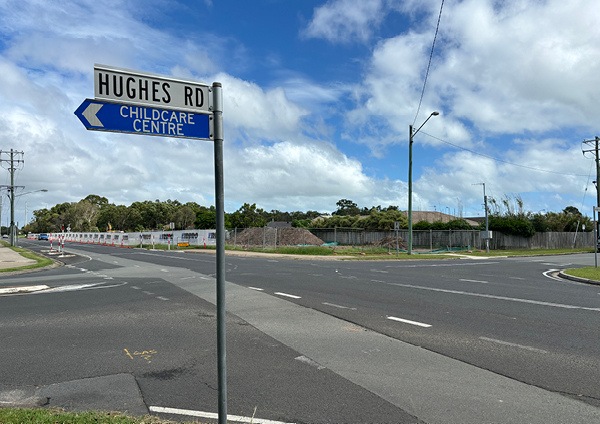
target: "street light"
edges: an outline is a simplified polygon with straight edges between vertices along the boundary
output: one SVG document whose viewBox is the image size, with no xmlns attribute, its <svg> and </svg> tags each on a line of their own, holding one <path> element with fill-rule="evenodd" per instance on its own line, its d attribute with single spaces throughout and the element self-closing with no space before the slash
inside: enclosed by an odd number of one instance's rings
<svg viewBox="0 0 600 424">
<path fill-rule="evenodd" d="M 19 197 L 24 195 L 33 193 L 38 192 L 46 192 L 49 190 L 45 189 L 36 190 L 16 195 L 14 192 L 16 188 L 24 188 L 24 186 L 5 185 L 1 185 L 0 188 L 8 188 L 9 193 L 11 193 L 10 199 L 11 201 L 11 212 L 10 235 L 10 245 L 15 247 L 15 233 L 14 210 L 14 201 L 15 197 Z"/>
<path fill-rule="evenodd" d="M 486 244 L 486 253 L 489 253 L 489 231 L 488 212 L 487 201 L 487 197 L 485 193 L 485 183 L 476 183 L 471 185 L 482 185 L 483 187 L 484 200 L 485 216 L 486 232 L 485 236 Z"/>
<path fill-rule="evenodd" d="M 440 112 L 434 111 L 430 115 L 417 130 L 413 132 L 413 125 L 409 125 L 409 164 L 408 187 L 408 224 L 409 228 L 408 241 L 408 254 L 411 255 L 412 253 L 413 234 L 412 217 L 412 152 L 413 138 L 427 122 L 432 116 L 438 116 Z"/>
</svg>

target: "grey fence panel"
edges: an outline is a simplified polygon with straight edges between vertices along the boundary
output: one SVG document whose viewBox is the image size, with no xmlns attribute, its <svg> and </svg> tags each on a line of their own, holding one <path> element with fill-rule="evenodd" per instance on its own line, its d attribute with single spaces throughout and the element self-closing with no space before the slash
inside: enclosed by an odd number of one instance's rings
<svg viewBox="0 0 600 424">
<path fill-rule="evenodd" d="M 594 232 L 553 232 L 537 233 L 531 237 L 525 237 L 509 235 L 498 232 L 493 232 L 493 237 L 490 241 L 490 249 L 494 250 L 511 249 L 562 249 L 594 247 Z M 480 238 L 480 230 L 413 230 L 413 248 L 424 250 L 432 250 L 448 248 L 467 248 L 485 250 L 485 240 Z M 326 243 L 336 242 L 341 245 L 363 245 L 377 242 L 387 236 L 395 238 L 396 232 L 388 230 L 377 230 L 346 228 L 328 229 L 314 228 L 308 230 Z M 400 238 L 408 241 L 408 230 L 404 229 L 398 232 Z"/>
</svg>

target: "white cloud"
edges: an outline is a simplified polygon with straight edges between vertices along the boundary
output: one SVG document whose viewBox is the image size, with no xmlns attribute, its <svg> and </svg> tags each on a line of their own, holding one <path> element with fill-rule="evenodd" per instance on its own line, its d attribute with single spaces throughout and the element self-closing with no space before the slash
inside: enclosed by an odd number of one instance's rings
<svg viewBox="0 0 600 424">
<path fill-rule="evenodd" d="M 582 158 L 580 146 L 557 139 L 544 139 L 542 140 L 521 140 L 514 149 L 506 152 L 505 161 L 522 165 L 522 167 L 500 162 L 464 151 L 447 153 L 430 165 L 424 167 L 424 172 L 414 185 L 415 192 L 425 206 L 438 205 L 452 207 L 460 201 L 463 205 L 477 205 L 483 200 L 482 187 L 472 185 L 485 181 L 487 195 L 500 200 L 503 196 L 518 193 L 525 199 L 534 193 L 553 193 L 564 196 L 564 200 L 579 208 L 587 186 L 592 182 L 586 177 L 590 170 L 591 159 L 586 160 Z M 480 210 L 472 206 L 465 211 L 471 215 L 477 215 Z M 525 205 L 526 210 L 536 210 L 536 206 L 533 202 Z M 551 160 L 560 157 L 560 161 Z M 544 170 L 552 172 L 540 172 Z"/>
<path fill-rule="evenodd" d="M 472 123 L 478 131 L 490 134 L 519 134 L 525 131 L 543 132 L 565 127 L 597 128 L 595 106 L 600 98 L 600 48 L 597 43 L 600 30 L 594 19 L 600 12 L 600 5 L 592 0 L 569 2 L 550 0 L 544 2 L 511 0 L 500 3 L 490 0 L 467 0 L 445 4 L 434 57 L 419 119 L 424 119 L 431 110 L 440 110 L 444 118 L 428 124 L 429 132 L 463 145 L 470 145 L 470 135 L 464 124 Z M 375 48 L 362 85 L 357 90 L 359 101 L 356 108 L 348 114 L 348 123 L 367 126 L 376 117 L 385 117 L 389 131 L 404 133 L 406 124 L 413 121 L 420 96 L 436 21 L 428 19 L 429 24 L 417 32 L 412 31 L 380 42 Z M 439 4 L 430 3 L 429 16 L 438 16 Z"/>
<path fill-rule="evenodd" d="M 373 27 L 377 27 L 381 22 L 385 16 L 385 4 L 383 0 L 331 0 L 324 5 L 314 9 L 314 15 L 312 20 L 302 32 L 302 35 L 307 38 L 324 38 L 331 42 L 337 42 L 346 43 L 356 39 L 362 42 L 366 42 L 371 38 L 373 31 Z"/>
<path fill-rule="evenodd" d="M 406 203 L 406 185 L 395 181 L 381 180 L 367 176 L 358 160 L 349 158 L 330 145 L 323 143 L 315 143 L 305 139 L 303 143 L 280 142 L 270 146 L 258 146 L 248 147 L 240 151 L 228 152 L 233 155 L 227 164 L 226 179 L 234 179 L 237 183 L 227 192 L 234 198 L 244 199 L 246 193 L 251 193 L 259 206 L 268 209 L 332 211 L 336 202 L 342 198 L 348 198 L 363 206 L 377 204 L 385 205 Z"/>
</svg>

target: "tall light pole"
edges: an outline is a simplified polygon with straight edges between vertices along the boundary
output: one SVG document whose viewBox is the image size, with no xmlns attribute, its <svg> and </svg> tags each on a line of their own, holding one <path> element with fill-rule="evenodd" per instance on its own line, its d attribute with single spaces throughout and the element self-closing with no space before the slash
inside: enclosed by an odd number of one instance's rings
<svg viewBox="0 0 600 424">
<path fill-rule="evenodd" d="M 485 214 L 486 236 L 485 241 L 486 239 L 486 253 L 489 253 L 489 227 L 488 216 L 487 197 L 485 191 L 485 183 L 476 183 L 471 185 L 482 185 L 483 187 L 484 201 Z"/>
<path fill-rule="evenodd" d="M 11 230 L 10 237 L 10 245 L 15 247 L 17 238 L 16 229 L 17 231 L 14 221 L 14 201 L 15 197 L 19 197 L 25 195 L 37 192 L 47 192 L 47 189 L 41 189 L 19 194 L 15 194 L 15 188 L 24 188 L 24 186 L 15 186 L 11 184 L 11 186 L 7 186 L 3 185 L 2 188 L 8 187 L 8 190 L 11 194 L 10 198 L 11 202 L 11 221 L 10 232 Z"/>
<path fill-rule="evenodd" d="M 409 125 L 409 164 L 408 187 L 408 224 L 409 228 L 408 243 L 408 254 L 411 255 L 412 253 L 413 234 L 412 217 L 412 154 L 413 138 L 427 122 L 431 117 L 439 115 L 439 112 L 435 111 L 430 114 L 430 115 L 417 130 L 413 132 L 413 125 Z"/>
</svg>

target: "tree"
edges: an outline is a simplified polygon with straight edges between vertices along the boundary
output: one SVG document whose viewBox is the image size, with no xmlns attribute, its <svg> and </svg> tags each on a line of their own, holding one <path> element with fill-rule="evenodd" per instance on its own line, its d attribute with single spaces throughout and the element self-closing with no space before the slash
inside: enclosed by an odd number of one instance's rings
<svg viewBox="0 0 600 424">
<path fill-rule="evenodd" d="M 180 229 L 184 230 L 193 225 L 197 217 L 196 213 L 194 211 L 191 207 L 187 206 L 182 206 L 177 209 L 172 218 L 176 229 Z"/>
<path fill-rule="evenodd" d="M 263 216 L 264 210 L 257 208 L 255 203 L 251 205 L 246 202 L 242 207 L 232 214 L 230 216 L 230 225 L 233 227 L 242 228 L 257 227 L 261 227 L 266 226 L 267 222 Z"/>
<path fill-rule="evenodd" d="M 348 215 L 354 216 L 356 215 L 360 215 L 360 210 L 357 204 L 347 199 L 340 199 L 336 204 L 337 210 L 333 212 L 333 215 L 343 216 Z"/>
</svg>

